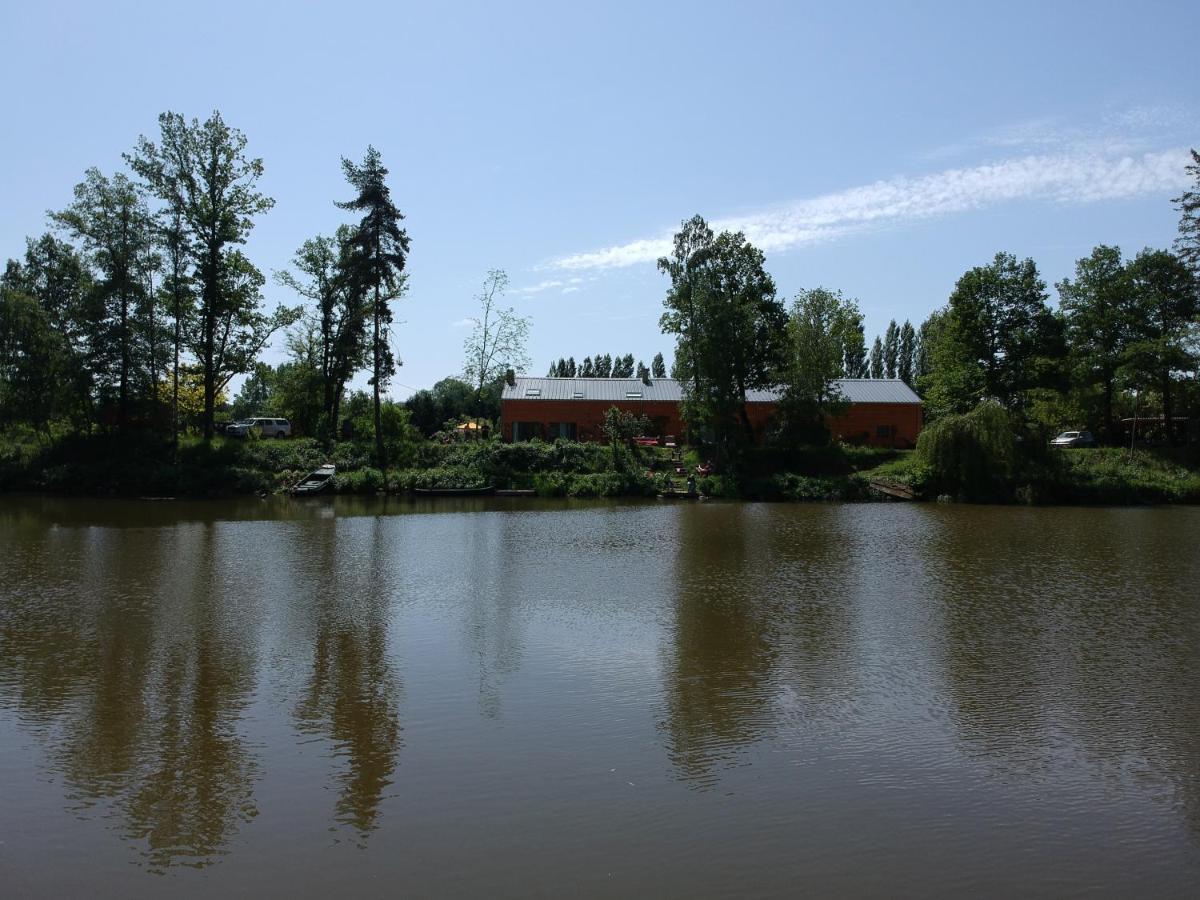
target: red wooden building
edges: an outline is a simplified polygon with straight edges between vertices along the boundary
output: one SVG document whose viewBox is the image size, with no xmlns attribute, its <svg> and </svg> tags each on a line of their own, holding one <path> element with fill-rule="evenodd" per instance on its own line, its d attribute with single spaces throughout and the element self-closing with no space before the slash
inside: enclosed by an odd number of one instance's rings
<svg viewBox="0 0 1200 900">
<path fill-rule="evenodd" d="M 652 379 L 647 383 L 635 378 L 559 378 L 519 376 L 513 385 L 506 386 L 501 397 L 501 428 L 505 441 L 538 439 L 549 440 L 559 437 L 581 440 L 603 440 L 602 425 L 605 412 L 613 406 L 649 417 L 659 435 L 682 435 L 684 428 L 680 413 L 682 395 L 680 383 L 672 379 Z M 827 423 L 835 439 L 850 442 L 905 448 L 914 446 L 924 420 L 920 398 L 899 379 L 844 379 L 839 382 L 840 391 L 849 404 L 849 411 Z M 756 434 L 762 437 L 774 413 L 778 395 L 769 391 L 754 391 L 748 397 L 748 413 Z"/>
</svg>

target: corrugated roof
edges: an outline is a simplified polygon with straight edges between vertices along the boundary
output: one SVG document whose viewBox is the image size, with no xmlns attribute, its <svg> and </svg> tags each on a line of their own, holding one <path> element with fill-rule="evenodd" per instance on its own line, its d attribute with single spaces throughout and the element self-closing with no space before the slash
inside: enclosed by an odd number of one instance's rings
<svg viewBox="0 0 1200 900">
<path fill-rule="evenodd" d="M 638 378 L 566 378 L 518 376 L 512 386 L 505 385 L 501 398 L 507 400 L 570 400 L 574 399 L 611 402 L 635 399 L 662 402 L 678 402 L 682 400 L 681 382 L 667 378 L 651 379 L 648 385 Z M 843 379 L 838 381 L 840 392 L 851 403 L 881 403 L 920 404 L 920 399 L 911 388 L 899 379 Z M 773 402 L 778 399 L 778 392 L 766 390 L 748 391 L 747 402 Z"/>
</svg>

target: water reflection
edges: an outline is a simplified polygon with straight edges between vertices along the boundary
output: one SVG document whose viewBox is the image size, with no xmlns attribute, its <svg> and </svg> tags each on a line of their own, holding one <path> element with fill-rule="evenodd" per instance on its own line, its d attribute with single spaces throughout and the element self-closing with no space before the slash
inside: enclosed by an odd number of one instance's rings
<svg viewBox="0 0 1200 900">
<path fill-rule="evenodd" d="M 232 833 L 255 814 L 252 791 L 257 767 L 238 728 L 242 710 L 255 685 L 255 619 L 252 607 L 225 590 L 222 565 L 237 559 L 237 549 L 207 526 L 181 526 L 160 544 L 146 543 L 144 534 L 98 529 L 57 530 L 44 545 L 18 543 L 5 549 L 42 576 L 5 595 L 0 606 L 0 683 L 17 685 L 18 710 L 50 744 L 49 765 L 63 775 L 76 811 L 110 803 L 123 820 L 122 830 L 138 845 L 151 868 L 162 869 L 176 863 L 202 865 L 221 852 Z"/>
<path fill-rule="evenodd" d="M 363 838 L 377 826 L 384 792 L 392 780 L 400 750 L 399 697 L 402 688 L 391 664 L 387 638 L 391 584 L 386 561 L 404 549 L 388 545 L 384 532 L 387 520 L 378 516 L 359 528 L 355 522 L 324 521 L 316 538 L 305 532 L 302 552 L 309 554 L 308 574 L 312 581 L 307 599 L 315 620 L 312 642 L 312 667 L 295 712 L 300 726 L 305 732 L 325 734 L 334 744 L 343 769 L 336 779 L 341 787 L 334 814 L 335 821 L 353 828 Z"/>
<path fill-rule="evenodd" d="M 1200 641 L 1200 605 L 1191 586 L 1200 583 L 1200 560 L 1192 530 L 1163 528 L 1162 513 L 1133 510 L 1088 511 L 989 511 L 994 526 L 986 530 L 967 520 L 979 512 L 956 509 L 934 513 L 943 517 L 936 539 L 923 549 L 936 576 L 928 580 L 944 627 L 943 667 L 956 727 L 963 743 L 1005 773 L 1060 783 L 1085 771 L 1118 783 L 1160 786 L 1152 792 L 1165 797 L 1200 831 L 1200 681 L 1195 660 Z M 994 528 L 997 514 L 1009 519 L 1001 531 Z"/>
<path fill-rule="evenodd" d="M 760 536 L 747 506 L 717 505 L 680 511 L 674 566 L 674 625 L 666 672 L 667 711 L 664 725 L 667 753 L 682 778 L 702 788 L 714 785 L 720 769 L 737 763 L 739 750 L 761 738 L 770 725 L 770 673 L 777 653 L 771 638 L 771 611 L 779 597 L 755 575 Z"/>
</svg>

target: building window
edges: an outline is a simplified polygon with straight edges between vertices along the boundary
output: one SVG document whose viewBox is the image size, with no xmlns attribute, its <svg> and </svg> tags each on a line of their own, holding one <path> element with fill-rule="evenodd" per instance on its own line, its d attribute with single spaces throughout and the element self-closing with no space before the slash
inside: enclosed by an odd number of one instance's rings
<svg viewBox="0 0 1200 900">
<path fill-rule="evenodd" d="M 577 439 L 577 424 L 573 422 L 562 422 L 558 423 L 550 423 L 549 432 L 549 439 L 553 440 L 559 438 L 573 441 Z"/>
<path fill-rule="evenodd" d="M 640 391 L 627 391 L 625 394 L 626 399 L 642 399 L 644 394 Z"/>
<path fill-rule="evenodd" d="M 889 438 L 892 434 L 892 427 L 889 425 L 878 425 L 877 427 L 876 434 L 877 438 Z"/>
<path fill-rule="evenodd" d="M 541 396 L 541 390 L 537 388 L 530 388 L 525 390 L 525 397 L 530 398 L 536 398 Z"/>
<path fill-rule="evenodd" d="M 514 422 L 512 430 L 512 439 L 514 442 L 521 441 L 528 441 L 541 437 L 542 429 L 541 423 L 533 422 Z"/>
</svg>

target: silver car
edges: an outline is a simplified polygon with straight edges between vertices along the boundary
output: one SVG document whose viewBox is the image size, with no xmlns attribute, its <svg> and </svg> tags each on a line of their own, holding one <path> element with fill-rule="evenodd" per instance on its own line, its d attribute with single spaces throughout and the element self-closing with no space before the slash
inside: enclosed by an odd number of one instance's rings
<svg viewBox="0 0 1200 900">
<path fill-rule="evenodd" d="M 227 434 L 234 437 L 246 437 L 251 431 L 255 431 L 262 437 L 286 438 L 292 434 L 292 428 L 289 420 L 281 418 L 274 418 L 256 417 L 239 422 L 227 428 Z"/>
<path fill-rule="evenodd" d="M 1051 446 L 1060 448 L 1087 447 L 1091 447 L 1095 445 L 1095 441 L 1092 435 L 1089 431 L 1064 431 L 1050 442 Z"/>
</svg>

